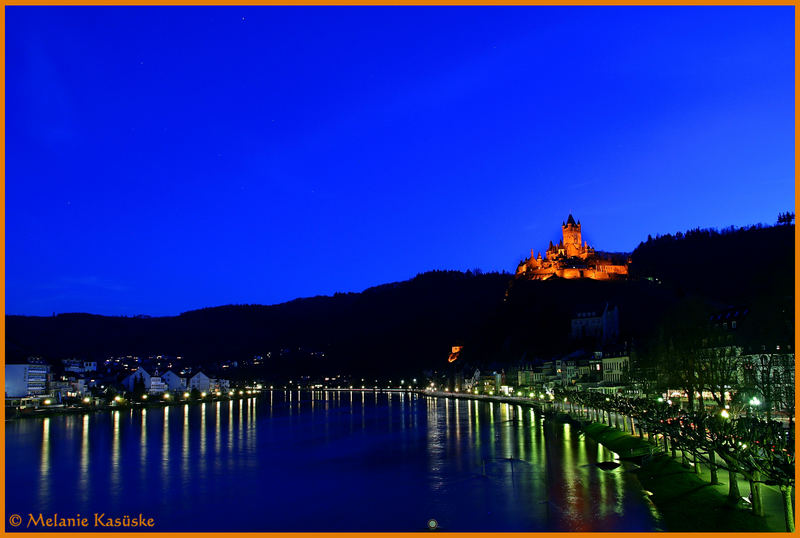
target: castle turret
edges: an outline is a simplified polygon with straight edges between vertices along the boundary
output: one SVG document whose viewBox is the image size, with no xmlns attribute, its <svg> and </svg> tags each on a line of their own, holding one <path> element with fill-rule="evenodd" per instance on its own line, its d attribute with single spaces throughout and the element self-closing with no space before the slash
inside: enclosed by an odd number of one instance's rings
<svg viewBox="0 0 800 538">
<path fill-rule="evenodd" d="M 565 248 L 567 256 L 579 256 L 581 252 L 581 227 L 580 223 L 576 223 L 571 213 L 563 227 L 562 225 L 563 244 Z"/>
</svg>

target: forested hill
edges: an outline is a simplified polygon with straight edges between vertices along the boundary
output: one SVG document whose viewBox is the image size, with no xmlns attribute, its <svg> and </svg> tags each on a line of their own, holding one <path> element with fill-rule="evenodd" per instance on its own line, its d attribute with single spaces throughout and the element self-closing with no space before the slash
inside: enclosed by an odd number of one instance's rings
<svg viewBox="0 0 800 538">
<path fill-rule="evenodd" d="M 371 288 L 363 292 L 301 299 L 273 306 L 253 305 L 225 306 L 192 311 L 175 317 L 141 318 L 111 317 L 82 314 L 63 314 L 51 317 L 7 316 L 7 356 L 12 359 L 36 355 L 48 358 L 77 357 L 106 358 L 110 355 L 182 355 L 192 362 L 204 363 L 224 359 L 238 359 L 288 350 L 288 356 L 306 357 L 311 353 L 325 353 L 318 365 L 306 365 L 311 371 L 334 362 L 342 368 L 355 371 L 389 371 L 398 363 L 430 364 L 448 353 L 453 342 L 467 338 L 497 307 L 502 300 L 511 276 L 507 274 L 478 274 L 449 271 L 435 271 L 422 274 L 410 280 Z"/>
<path fill-rule="evenodd" d="M 63 314 L 52 317 L 6 316 L 6 354 L 8 361 L 37 355 L 52 360 L 70 357 L 104 359 L 111 355 L 183 355 L 189 362 L 207 364 L 226 359 L 242 359 L 273 352 L 268 367 L 315 373 L 335 372 L 401 372 L 443 364 L 452 345 L 466 342 L 465 357 L 475 363 L 512 360 L 561 352 L 568 346 L 569 318 L 577 307 L 612 302 L 620 307 L 621 330 L 625 339 L 634 338 L 659 322 L 660 314 L 682 296 L 696 295 L 717 305 L 748 304 L 757 299 L 793 296 L 794 270 L 794 225 L 721 231 L 695 230 L 683 234 L 647 239 L 632 254 L 631 281 L 612 282 L 559 280 L 538 282 L 514 281 L 509 274 L 436 271 L 422 274 L 410 280 L 371 288 L 363 292 L 301 299 L 277 305 L 236 305 L 202 309 L 171 317 L 140 318 L 112 317 L 83 314 Z"/>
<path fill-rule="evenodd" d="M 769 227 L 757 225 L 744 228 L 729 228 L 721 230 L 697 229 L 654 238 L 650 237 L 636 248 L 632 255 L 631 276 L 635 278 L 653 277 L 683 293 L 696 294 L 732 304 L 736 303 L 745 304 L 765 295 L 793 295 L 794 281 L 794 263 L 796 243 L 794 225 L 781 224 Z"/>
</svg>

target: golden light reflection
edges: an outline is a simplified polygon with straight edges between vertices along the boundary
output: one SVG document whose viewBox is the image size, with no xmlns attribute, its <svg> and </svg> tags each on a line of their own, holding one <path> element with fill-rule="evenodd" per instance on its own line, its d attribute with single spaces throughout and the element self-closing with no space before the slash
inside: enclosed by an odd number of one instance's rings
<svg viewBox="0 0 800 538">
<path fill-rule="evenodd" d="M 79 487 L 81 494 L 81 498 L 84 504 L 88 502 L 89 476 L 89 414 L 84 414 L 82 420 L 81 449 L 79 467 Z"/>
<path fill-rule="evenodd" d="M 165 483 L 168 481 L 169 465 L 169 415 L 170 407 L 165 405 L 164 410 L 162 438 L 162 482 Z"/>
<path fill-rule="evenodd" d="M 120 451 L 120 429 L 119 425 L 120 415 L 120 411 L 113 411 L 112 414 L 113 427 L 112 438 L 111 465 L 110 479 L 111 481 L 112 495 L 116 497 L 117 488 L 119 484 L 120 466 L 119 467 Z"/>
<path fill-rule="evenodd" d="M 181 473 L 184 484 L 188 478 L 189 474 L 189 405 L 185 403 L 184 408 L 183 419 L 182 444 Z"/>
<path fill-rule="evenodd" d="M 44 417 L 42 425 L 42 436 L 41 453 L 39 479 L 39 494 L 40 500 L 44 503 L 44 498 L 48 495 L 50 490 L 49 486 L 50 474 L 50 417 Z"/>
<path fill-rule="evenodd" d="M 203 468 L 205 464 L 206 446 L 207 439 L 206 422 L 206 403 L 202 402 L 200 410 L 201 417 L 200 432 L 200 464 Z"/>
<path fill-rule="evenodd" d="M 221 410 L 221 401 L 218 400 L 216 403 L 215 416 L 215 453 L 218 458 L 220 453 L 221 447 L 221 426 L 220 422 Z"/>
<path fill-rule="evenodd" d="M 147 409 L 143 408 L 141 411 L 141 416 L 142 420 L 141 422 L 140 445 L 140 464 L 142 475 L 145 476 L 147 465 L 147 426 L 146 428 L 147 420 Z"/>
</svg>

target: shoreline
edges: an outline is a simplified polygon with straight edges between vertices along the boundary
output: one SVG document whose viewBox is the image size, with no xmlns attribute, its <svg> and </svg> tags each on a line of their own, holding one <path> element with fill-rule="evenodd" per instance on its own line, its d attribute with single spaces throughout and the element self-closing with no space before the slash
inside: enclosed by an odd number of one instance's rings
<svg viewBox="0 0 800 538">
<path fill-rule="evenodd" d="M 90 414 L 113 411 L 140 409 L 160 409 L 171 407 L 228 401 L 236 401 L 256 397 L 257 393 L 238 397 L 217 398 L 205 400 L 172 400 L 168 402 L 161 400 L 144 403 L 138 402 L 134 405 L 112 405 L 68 407 L 44 407 L 28 413 L 23 413 L 13 408 L 5 408 L 5 422 L 65 415 L 75 415 Z M 11 417 L 9 409 L 14 413 Z"/>
<path fill-rule="evenodd" d="M 767 518 L 754 517 L 749 511 L 727 506 L 726 497 L 709 483 L 700 479 L 694 472 L 646 440 L 609 426 L 579 418 L 562 409 L 548 408 L 549 401 L 543 403 L 532 399 L 502 396 L 471 395 L 467 393 L 433 392 L 417 391 L 422 395 L 437 397 L 524 405 L 558 417 L 562 417 L 579 426 L 586 436 L 615 453 L 621 459 L 629 460 L 643 456 L 641 463 L 637 463 L 638 469 L 631 471 L 637 478 L 659 513 L 666 532 L 785 532 L 784 528 L 776 528 L 767 524 Z"/>
</svg>

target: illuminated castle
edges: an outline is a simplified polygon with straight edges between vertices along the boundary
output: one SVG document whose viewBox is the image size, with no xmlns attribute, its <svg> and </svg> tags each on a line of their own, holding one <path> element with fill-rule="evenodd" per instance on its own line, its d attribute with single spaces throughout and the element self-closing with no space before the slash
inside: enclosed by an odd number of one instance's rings
<svg viewBox="0 0 800 538">
<path fill-rule="evenodd" d="M 570 279 L 579 278 L 587 278 L 601 280 L 622 279 L 627 278 L 629 259 L 617 254 L 600 253 L 581 240 L 581 226 L 580 221 L 576 222 L 570 213 L 566 223 L 562 223 L 562 239 L 556 246 L 551 241 L 543 259 L 540 252 L 535 259 L 531 249 L 531 257 L 521 262 L 518 267 L 516 273 L 516 277 L 533 280 L 545 280 L 552 277 L 557 277 Z"/>
</svg>

